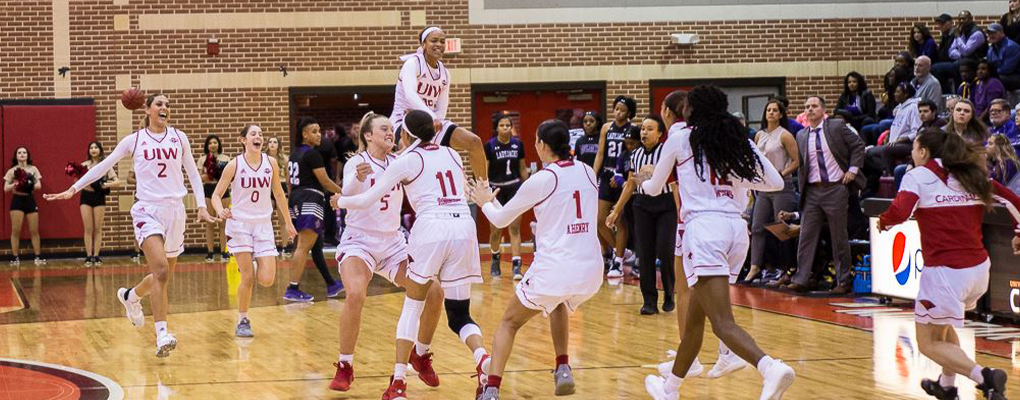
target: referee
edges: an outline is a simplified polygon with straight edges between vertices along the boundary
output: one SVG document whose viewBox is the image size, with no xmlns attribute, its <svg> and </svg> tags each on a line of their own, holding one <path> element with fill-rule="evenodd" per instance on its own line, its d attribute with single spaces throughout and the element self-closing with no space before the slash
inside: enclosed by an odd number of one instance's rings
<svg viewBox="0 0 1020 400">
<path fill-rule="evenodd" d="M 674 294 L 675 273 L 673 267 L 677 222 L 677 212 L 672 185 L 657 196 L 646 195 L 634 176 L 643 169 L 654 168 L 660 157 L 664 146 L 659 142 L 666 130 L 663 120 L 657 116 L 651 115 L 643 120 L 641 128 L 641 145 L 630 154 L 630 176 L 622 191 L 621 196 L 606 222 L 614 225 L 627 201 L 634 195 L 633 207 L 635 244 L 640 266 L 640 285 L 643 298 L 643 306 L 639 312 L 643 315 L 658 314 L 658 292 L 656 288 L 656 259 L 660 262 L 664 297 L 661 309 L 666 313 L 675 309 Z"/>
</svg>

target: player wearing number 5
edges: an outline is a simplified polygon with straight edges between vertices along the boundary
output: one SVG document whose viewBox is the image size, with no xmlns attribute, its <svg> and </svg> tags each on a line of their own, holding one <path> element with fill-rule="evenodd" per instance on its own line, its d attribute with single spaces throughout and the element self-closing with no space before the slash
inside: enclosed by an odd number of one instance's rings
<svg viewBox="0 0 1020 400">
<path fill-rule="evenodd" d="M 382 400 L 406 399 L 406 368 L 413 345 L 418 336 L 419 326 L 428 293 L 433 285 L 438 283 L 443 288 L 449 326 L 473 352 L 480 391 L 488 371 L 488 355 L 484 349 L 480 329 L 470 316 L 470 302 L 471 284 L 482 282 L 475 224 L 471 217 L 466 198 L 466 181 L 461 158 L 454 150 L 431 142 L 436 134 L 431 115 L 418 109 L 407 113 L 403 121 L 405 130 L 410 134 L 401 136 L 402 144 L 409 145 L 402 155 L 393 160 L 367 191 L 353 196 L 333 196 L 334 207 L 355 210 L 378 207 L 382 199 L 391 193 L 394 186 L 401 185 L 417 217 L 408 240 L 409 264 L 406 269 L 406 294 L 402 312 L 397 324 L 396 356 L 394 374 Z"/>
<path fill-rule="evenodd" d="M 494 116 L 494 127 L 497 135 L 485 143 L 485 153 L 488 160 L 488 174 L 491 186 L 500 189 L 495 198 L 502 204 L 506 204 L 517 192 L 521 185 L 527 178 L 529 173 L 526 163 L 520 161 L 525 158 L 525 151 L 523 143 L 517 138 L 512 135 L 514 128 L 511 117 L 501 113 Z M 519 216 L 508 225 L 511 244 L 513 277 L 516 281 L 522 278 L 520 218 Z M 502 229 L 490 223 L 490 239 L 489 243 L 492 254 L 492 261 L 489 273 L 493 276 L 500 276 L 500 259 L 502 239 Z"/>
<path fill-rule="evenodd" d="M 229 251 L 236 258 L 241 277 L 238 292 L 239 321 L 236 328 L 236 337 L 253 337 L 253 332 L 247 314 L 253 289 L 253 278 L 257 277 L 258 283 L 264 287 L 272 286 L 275 278 L 277 253 L 272 222 L 273 204 L 269 196 L 275 197 L 278 210 L 285 214 L 287 201 L 279 178 L 279 166 L 276 160 L 261 152 L 263 136 L 260 126 L 247 125 L 240 132 L 244 152 L 227 163 L 215 188 L 211 198 L 212 207 L 219 217 L 224 220 Z M 289 240 L 298 234 L 289 219 L 283 226 Z M 223 199 L 228 187 L 233 196 L 233 207 L 224 208 Z M 254 268 L 253 257 L 257 258 L 259 269 Z"/>
</svg>

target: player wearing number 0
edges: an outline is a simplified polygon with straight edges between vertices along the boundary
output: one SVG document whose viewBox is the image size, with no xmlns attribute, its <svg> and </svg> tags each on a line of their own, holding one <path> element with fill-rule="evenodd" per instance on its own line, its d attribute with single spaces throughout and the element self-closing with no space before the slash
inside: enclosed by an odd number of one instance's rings
<svg viewBox="0 0 1020 400">
<path fill-rule="evenodd" d="M 66 200 L 84 187 L 101 178 L 124 157 L 133 156 L 133 167 L 137 178 L 136 201 L 131 210 L 135 236 L 144 254 L 151 273 L 132 289 L 120 288 L 117 293 L 118 300 L 124 305 L 128 319 L 137 327 L 144 323 L 144 316 L 140 303 L 141 298 L 150 294 L 157 338 L 157 357 L 166 357 L 177 346 L 177 340 L 167 329 L 168 302 L 167 287 L 178 257 L 184 251 L 184 234 L 186 215 L 183 199 L 187 193 L 182 170 L 186 171 L 196 199 L 204 199 L 204 194 L 200 176 L 195 164 L 189 140 L 184 133 L 168 125 L 170 114 L 170 102 L 167 96 L 160 94 L 151 94 L 146 101 L 144 128 L 122 139 L 108 157 L 91 169 L 70 188 L 62 193 L 45 195 L 46 200 Z M 205 204 L 200 202 L 197 215 L 202 221 L 213 222 L 218 220 L 208 214 Z"/>
<path fill-rule="evenodd" d="M 504 204 L 515 195 L 528 176 L 528 171 L 526 163 L 521 161 L 525 159 L 525 151 L 523 143 L 511 134 L 514 128 L 512 120 L 508 115 L 497 114 L 494 119 L 495 136 L 485 143 L 485 151 L 488 162 L 490 184 L 500 189 L 497 195 L 497 199 Z M 518 280 L 522 278 L 520 218 L 516 218 L 510 223 L 508 229 L 511 242 L 513 279 Z M 502 228 L 490 224 L 490 249 L 492 256 L 490 271 L 490 276 L 501 276 L 500 259 L 502 239 Z"/>
<path fill-rule="evenodd" d="M 599 198 L 598 231 L 607 250 L 612 248 L 614 253 L 610 257 L 610 267 L 607 276 L 613 278 L 618 278 L 623 276 L 622 269 L 625 249 L 628 239 L 627 224 L 620 220 L 614 233 L 604 222 L 610 213 L 612 207 L 619 198 L 622 188 L 612 178 L 616 172 L 617 158 L 623 155 L 624 149 L 624 139 L 631 126 L 631 120 L 636 116 L 636 101 L 632 98 L 625 96 L 618 96 L 614 101 L 614 120 L 604 125 L 600 133 L 599 148 L 593 167 L 599 177 Z"/>
<path fill-rule="evenodd" d="M 244 152 L 226 164 L 212 195 L 211 204 L 218 216 L 225 221 L 225 232 L 228 240 L 227 244 L 231 254 L 236 258 L 241 277 L 238 289 L 238 322 L 235 332 L 237 337 L 252 337 L 253 333 L 247 314 L 253 290 L 253 277 L 262 287 L 270 287 L 275 279 L 277 253 L 272 222 L 273 204 L 271 197 L 275 197 L 277 206 L 281 213 L 287 212 L 286 208 L 287 200 L 282 188 L 277 161 L 262 152 L 263 134 L 259 126 L 247 125 L 240 131 Z M 298 234 L 288 219 L 283 228 L 289 240 Z M 233 205 L 229 208 L 223 207 L 223 197 L 228 187 L 233 196 Z M 253 262 L 253 257 L 257 259 L 257 269 Z"/>
<path fill-rule="evenodd" d="M 362 311 L 372 276 L 378 274 L 398 286 L 408 286 L 407 267 L 408 252 L 406 239 L 400 230 L 401 210 L 404 194 L 403 186 L 394 185 L 373 207 L 348 211 L 346 219 L 347 225 L 336 251 L 341 277 L 346 286 L 346 299 L 340 319 L 339 359 L 335 365 L 337 369 L 329 389 L 340 391 L 348 391 L 354 379 L 354 352 L 359 335 Z M 359 137 L 359 152 L 350 158 L 344 168 L 342 195 L 351 196 L 366 192 L 396 159 L 393 153 L 395 136 L 387 116 L 370 112 L 361 119 Z M 419 378 L 433 388 L 439 385 L 438 377 L 433 369 L 429 347 L 442 312 L 443 292 L 439 285 L 432 285 L 429 289 L 414 350 L 410 355 L 410 363 L 419 374 Z"/>
<path fill-rule="evenodd" d="M 988 205 L 997 202 L 1005 206 L 1014 221 L 1020 221 L 1020 198 L 1000 184 L 989 179 L 984 153 L 967 144 L 960 135 L 945 132 L 938 128 L 925 130 L 918 134 L 913 144 L 912 159 L 916 167 L 904 176 L 901 187 L 889 209 L 879 217 L 878 229 L 883 231 L 906 220 L 912 215 L 916 218 L 921 236 L 921 249 L 925 265 L 914 310 L 917 339 L 919 351 L 944 369 L 938 380 L 923 379 L 921 385 L 926 393 L 938 399 L 958 399 L 955 377 L 959 373 L 975 381 L 987 399 L 1005 399 L 1007 372 L 978 365 L 962 351 L 955 329 L 963 326 L 965 311 L 976 307 L 978 301 L 988 289 L 990 264 L 987 252 L 982 242 L 982 222 Z M 1020 255 L 1020 229 L 1012 239 L 1013 253 Z"/>
<path fill-rule="evenodd" d="M 489 357 L 484 348 L 480 329 L 470 316 L 471 283 L 482 283 L 475 223 L 471 217 L 466 198 L 466 180 L 460 156 L 451 149 L 433 143 L 436 134 L 432 117 L 426 111 L 412 110 L 404 118 L 405 131 L 409 133 L 401 138 L 404 144 L 415 138 L 402 155 L 394 160 L 368 191 L 355 196 L 333 196 L 335 207 L 349 209 L 367 209 L 373 207 L 397 185 L 402 185 L 417 218 L 410 232 L 405 302 L 397 325 L 395 370 L 388 389 L 383 395 L 383 400 L 406 399 L 406 368 L 411 350 L 418 335 L 421 316 L 429 290 L 435 283 L 441 285 L 445 293 L 445 307 L 450 327 L 473 352 L 478 380 L 477 392 L 481 392 L 489 366 Z"/>
<path fill-rule="evenodd" d="M 556 396 L 574 393 L 574 382 L 567 356 L 569 314 L 597 292 L 603 280 L 596 225 L 598 192 L 595 172 L 585 164 L 573 160 L 570 153 L 568 126 L 561 121 L 551 120 L 541 124 L 537 130 L 536 151 L 543 163 L 551 163 L 526 181 L 514 197 L 501 206 L 486 182 L 481 181 L 471 187 L 472 199 L 482 206 L 483 213 L 496 226 L 505 226 L 533 207 L 537 222 L 536 239 L 543 244 L 536 253 L 534 261 L 522 280 L 516 287 L 516 295 L 507 306 L 495 336 L 492 367 L 487 384 L 478 400 L 498 400 L 501 379 L 518 330 L 539 312 L 550 317 L 556 360 L 554 379 Z"/>
<path fill-rule="evenodd" d="M 783 178 L 746 136 L 746 131 L 738 120 L 727 112 L 728 103 L 725 93 L 713 86 L 697 86 L 688 96 L 690 130 L 682 130 L 668 138 L 652 178 L 642 183 L 645 193 L 660 193 L 671 168 L 675 165 L 682 204 L 681 213 L 686 229 L 683 237 L 684 271 L 692 296 L 688 310 L 685 330 L 671 374 L 664 379 L 659 376 L 648 376 L 645 381 L 647 391 L 657 400 L 677 400 L 682 378 L 690 369 L 701 347 L 706 316 L 711 320 L 714 334 L 739 356 L 757 367 L 764 380 L 760 400 L 779 400 L 795 378 L 794 370 L 782 362 L 766 355 L 749 335 L 734 322 L 729 299 L 729 284 L 734 283 L 746 257 L 749 241 L 747 226 L 741 215 L 748 202 L 748 190 L 775 191 L 783 187 Z"/>
<path fill-rule="evenodd" d="M 446 35 L 440 27 L 430 26 L 422 30 L 418 36 L 420 45 L 415 53 L 408 54 L 400 57 L 403 62 L 396 85 L 394 106 L 390 119 L 399 141 L 405 131 L 405 114 L 411 110 L 420 110 L 426 112 L 433 120 L 436 136 L 431 142 L 441 146 L 448 146 L 468 153 L 468 158 L 475 175 L 481 179 L 488 179 L 485 154 L 482 141 L 476 134 L 458 126 L 446 119 L 451 81 L 450 74 L 442 62 L 446 47 Z"/>
</svg>

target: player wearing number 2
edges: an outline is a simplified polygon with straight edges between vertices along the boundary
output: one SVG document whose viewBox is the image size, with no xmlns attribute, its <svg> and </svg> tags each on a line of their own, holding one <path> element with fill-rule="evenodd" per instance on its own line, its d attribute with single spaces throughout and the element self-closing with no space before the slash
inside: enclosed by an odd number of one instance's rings
<svg viewBox="0 0 1020 400">
<path fill-rule="evenodd" d="M 260 126 L 248 125 L 240 131 L 244 152 L 226 164 L 212 195 L 211 202 L 213 209 L 221 219 L 226 220 L 225 229 L 230 253 L 236 258 L 241 277 L 238 290 L 238 323 L 236 329 L 236 337 L 252 337 L 251 323 L 247 316 L 253 289 L 253 276 L 263 288 L 271 286 L 275 278 L 277 253 L 272 222 L 273 202 L 270 197 L 275 197 L 278 211 L 285 214 L 287 201 L 281 185 L 278 161 L 261 152 L 263 134 Z M 283 226 L 289 240 L 298 234 L 291 221 L 287 220 Z M 233 197 L 233 206 L 228 209 L 223 207 L 223 197 L 229 187 Z M 258 268 L 254 266 L 253 257 L 257 258 Z"/>
<path fill-rule="evenodd" d="M 651 179 L 642 183 L 642 188 L 649 194 L 660 194 L 672 167 L 676 169 L 681 202 L 681 215 L 686 227 L 683 241 L 684 273 L 692 294 L 682 341 L 671 373 L 664 379 L 658 376 L 648 376 L 645 381 L 647 390 L 655 400 L 674 400 L 678 398 L 679 387 L 701 348 L 706 317 L 710 319 L 714 334 L 738 356 L 756 366 L 763 378 L 762 400 L 778 400 L 794 380 L 795 373 L 789 366 L 766 355 L 746 332 L 735 323 L 729 300 L 729 284 L 734 283 L 746 257 L 749 244 L 747 226 L 741 215 L 748 204 L 748 190 L 775 191 L 783 188 L 783 178 L 746 136 L 746 131 L 738 120 L 727 112 L 728 103 L 725 93 L 713 86 L 697 86 L 688 96 L 690 130 L 683 130 L 669 136 Z"/>
<path fill-rule="evenodd" d="M 184 250 L 184 234 L 186 215 L 183 199 L 187 193 L 182 168 L 186 172 L 196 199 L 204 199 L 204 193 L 200 175 L 195 164 L 189 140 L 185 134 L 169 125 L 170 101 L 166 95 L 152 93 L 145 102 L 145 127 L 121 140 L 110 156 L 92 168 L 67 190 L 61 193 L 43 195 L 48 200 L 66 200 L 85 187 L 104 176 L 124 157 L 133 156 L 133 166 L 137 179 L 135 196 L 137 200 L 131 208 L 132 222 L 136 239 L 140 245 L 151 271 L 141 282 L 132 289 L 120 288 L 117 293 L 118 300 L 124 305 L 128 319 L 136 328 L 145 322 L 140 302 L 141 298 L 151 294 L 151 302 L 157 338 L 157 357 L 165 357 L 176 348 L 177 340 L 167 329 L 168 300 L 167 287 L 178 257 Z M 198 202 L 198 217 L 207 222 L 218 221 L 207 213 L 205 202 Z"/>
<path fill-rule="evenodd" d="M 493 347 L 493 363 L 486 387 L 477 400 L 498 400 L 502 374 L 510 354 L 517 331 L 532 318 L 539 313 L 549 316 L 556 355 L 556 367 L 554 371 L 555 395 L 565 395 L 574 393 L 574 381 L 568 362 L 567 354 L 569 313 L 597 292 L 602 283 L 602 264 L 598 255 L 599 244 L 596 231 L 597 193 L 595 172 L 585 164 L 571 159 L 568 128 L 562 121 L 553 120 L 542 123 L 538 128 L 535 149 L 542 161 L 550 164 L 522 185 L 516 196 L 501 206 L 484 180 L 472 186 L 471 197 L 491 222 L 498 226 L 505 226 L 528 210 L 534 208 L 537 222 L 536 237 L 543 245 L 536 251 L 534 262 L 516 288 L 516 295 L 507 306 L 497 331 Z"/>
<path fill-rule="evenodd" d="M 405 145 L 412 139 L 416 139 L 401 156 L 392 161 L 373 186 L 365 192 L 354 196 L 333 196 L 336 208 L 355 209 L 367 209 L 375 206 L 398 185 L 402 185 L 409 201 L 417 216 L 408 240 L 409 263 L 406 273 L 406 296 L 396 331 L 396 361 L 390 385 L 383 396 L 383 400 L 406 399 L 406 369 L 410 353 L 419 332 L 419 324 L 429 289 L 438 282 L 445 292 L 445 306 L 450 327 L 474 353 L 479 392 L 484 384 L 490 358 L 484 348 L 480 329 L 470 316 L 471 283 L 482 283 L 475 225 L 470 213 L 466 197 L 466 179 L 461 158 L 454 150 L 432 143 L 436 133 L 432 117 L 424 111 L 414 110 L 407 113 L 403 121 L 406 134 L 401 138 Z"/>
<path fill-rule="evenodd" d="M 516 193 L 528 176 L 527 164 L 521 161 L 525 158 L 525 151 L 523 143 L 517 138 L 512 135 L 514 127 L 510 116 L 502 114 L 496 114 L 494 124 L 496 135 L 485 144 L 485 151 L 488 162 L 488 175 L 492 186 L 500 189 L 496 197 L 501 204 L 506 204 Z M 518 280 L 522 278 L 520 218 L 518 217 L 511 222 L 508 227 L 511 244 L 513 279 Z M 502 237 L 502 229 L 490 223 L 490 239 L 489 243 L 492 254 L 492 261 L 489 273 L 493 276 L 500 276 L 500 260 Z"/>
</svg>

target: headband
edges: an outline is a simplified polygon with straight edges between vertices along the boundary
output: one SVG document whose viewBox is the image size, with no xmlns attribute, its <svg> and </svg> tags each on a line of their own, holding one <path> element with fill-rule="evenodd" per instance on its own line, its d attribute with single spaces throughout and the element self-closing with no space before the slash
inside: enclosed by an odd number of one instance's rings
<svg viewBox="0 0 1020 400">
<path fill-rule="evenodd" d="M 427 37 L 432 33 L 437 31 L 441 31 L 440 27 L 432 26 L 423 31 L 420 36 L 420 43 L 422 43 L 423 44 Z"/>
</svg>

